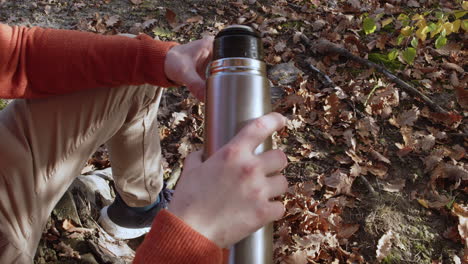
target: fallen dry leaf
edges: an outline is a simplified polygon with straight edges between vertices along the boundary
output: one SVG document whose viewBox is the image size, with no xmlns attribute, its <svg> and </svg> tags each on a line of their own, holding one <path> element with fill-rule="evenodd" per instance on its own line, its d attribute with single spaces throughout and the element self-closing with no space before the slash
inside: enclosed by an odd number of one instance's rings
<svg viewBox="0 0 468 264">
<path fill-rule="evenodd" d="M 467 231 L 461 221 L 447 217 L 450 206 L 463 202 L 463 192 L 468 192 L 466 185 L 466 141 L 463 135 L 468 132 L 464 112 L 468 106 L 465 50 L 463 46 L 464 30 L 453 32 L 447 37 L 447 44 L 438 50 L 434 48 L 435 37 L 428 35 L 426 41 L 418 41 L 417 55 L 412 66 L 398 59 L 380 65 L 388 68 L 393 62 L 405 67 L 391 69 L 396 76 L 414 84 L 419 83 L 418 90 L 452 113 L 447 115 L 432 114 L 423 99 L 410 93 L 376 71 L 348 57 L 329 52 L 318 56 L 312 52 L 326 50 L 328 44 L 309 48 L 303 40 L 308 37 L 313 42 L 332 42 L 359 57 L 366 59 L 377 53 L 385 56 L 395 49 L 400 54 L 407 48 L 418 27 L 414 14 L 423 14 L 428 25 L 438 22 L 433 13 L 426 15 L 426 11 L 431 10 L 434 1 L 361 1 L 357 0 L 343 1 L 274 1 L 234 0 L 224 5 L 209 0 L 202 3 L 178 2 L 169 9 L 139 0 L 131 0 L 124 9 L 113 0 L 103 10 L 98 7 L 102 2 L 82 1 L 69 6 L 77 16 L 88 10 L 100 16 L 77 17 L 77 29 L 107 34 L 130 31 L 134 34 L 144 33 L 166 40 L 172 39 L 184 43 L 201 37 L 206 33 L 214 34 L 234 22 L 250 25 L 262 34 L 268 68 L 280 62 L 291 63 L 301 72 L 293 82 L 276 84 L 274 91 L 281 91 L 274 98 L 277 111 L 288 117 L 287 128 L 277 134 L 277 146 L 283 149 L 291 162 L 286 170 L 290 188 L 283 201 L 286 208 L 286 217 L 278 221 L 278 229 L 275 234 L 275 263 L 366 263 L 375 260 L 374 250 L 368 251 L 367 245 L 378 240 L 365 229 L 359 230 L 359 225 L 365 221 L 365 214 L 348 219 L 347 209 L 354 208 L 360 212 L 363 205 L 368 205 L 369 192 L 350 193 L 354 178 L 364 175 L 374 187 L 380 187 L 384 198 L 412 197 L 431 210 L 422 210 L 417 202 L 408 204 L 430 221 L 418 222 L 416 227 L 427 228 L 433 221 L 452 226 L 451 242 L 446 248 L 449 253 L 462 247 L 459 234 L 466 237 Z M 203 106 L 187 103 L 187 93 L 172 89 L 165 92 L 158 117 L 165 175 L 180 175 L 182 160 L 203 141 Z M 50 232 L 47 238 L 56 244 L 63 238 L 100 237 L 103 250 L 126 255 L 126 261 L 130 262 L 133 254 L 124 241 L 118 243 L 103 235 L 96 229 L 81 229 L 68 222 L 56 222 L 56 227 L 67 232 Z M 454 23 L 454 13 L 461 9 L 461 1 L 439 1 L 440 10 L 448 15 L 447 22 Z M 335 86 L 326 86 L 304 66 L 300 65 L 301 61 L 309 62 L 331 79 Z M 37 2 L 39 12 L 45 11 L 55 17 L 63 6 L 52 1 Z M 406 22 L 398 18 L 409 16 L 413 33 L 398 46 L 397 37 Z M 16 9 L 11 16 L 11 23 L 35 24 L 43 22 L 18 15 Z M 393 250 L 408 250 L 408 255 L 416 256 L 415 247 L 401 248 L 398 244 L 398 230 L 394 229 Z M 366 17 L 375 19 L 375 32 L 368 34 L 363 33 L 363 24 Z M 438 252 L 438 239 L 424 243 L 429 252 Z M 9 11 L 0 8 L 0 15 L 7 16 Z M 412 208 L 394 207 L 404 213 Z M 451 261 L 453 256 L 448 253 L 444 260 Z M 15 1 L 8 1 L 6 5 L 9 9 Z M 420 7 L 413 10 L 407 9 L 408 5 Z M 416 224 L 408 217 L 408 225 Z M 371 205 L 366 211 L 376 209 Z M 387 192 L 403 192 L 396 195 Z M 436 196 L 448 193 L 452 196 Z"/>
<path fill-rule="evenodd" d="M 360 165 L 356 163 L 354 163 L 351 168 L 350 171 L 350 175 L 356 177 L 362 174 L 362 169 Z"/>
<path fill-rule="evenodd" d="M 464 89 L 462 86 L 459 86 L 455 87 L 456 92 L 456 96 L 458 104 L 465 109 L 468 109 L 468 89 Z"/>
<path fill-rule="evenodd" d="M 166 11 L 165 16 L 167 21 L 172 28 L 174 28 L 178 25 L 177 20 L 177 16 L 175 12 L 170 9 L 166 8 Z"/>
<path fill-rule="evenodd" d="M 372 135 L 373 137 L 377 138 L 379 133 L 380 129 L 375 120 L 373 117 L 364 117 L 366 118 L 359 119 L 356 127 L 358 131 L 357 133 L 363 138 L 364 138 L 368 137 Z"/>
<path fill-rule="evenodd" d="M 424 198 L 417 199 L 418 203 L 422 205 L 423 207 L 428 208 L 439 209 L 445 207 L 451 202 L 451 198 L 445 195 L 441 195 L 435 192 L 434 192 L 427 194 L 427 199 L 422 199 Z"/>
<path fill-rule="evenodd" d="M 193 146 L 189 140 L 189 138 L 188 136 L 184 136 L 179 144 L 178 151 L 181 156 L 181 158 L 185 158 L 187 155 L 193 151 Z"/>
<path fill-rule="evenodd" d="M 184 119 L 188 117 L 187 112 L 183 111 L 179 112 L 176 112 L 172 113 L 172 116 L 170 120 L 170 127 L 173 128 L 177 127 Z"/>
<path fill-rule="evenodd" d="M 116 25 L 120 20 L 120 17 L 118 15 L 114 15 L 110 17 L 105 20 L 105 23 L 107 27 L 112 27 Z"/>
<path fill-rule="evenodd" d="M 454 63 L 446 62 L 442 64 L 443 67 L 449 70 L 454 70 L 460 73 L 464 73 L 464 69 L 460 66 Z"/>
<path fill-rule="evenodd" d="M 392 118 L 389 120 L 391 124 L 396 126 L 398 127 L 409 126 L 413 126 L 415 121 L 417 120 L 420 112 L 418 111 L 420 110 L 415 107 L 411 109 L 400 114 L 396 119 Z"/>
<path fill-rule="evenodd" d="M 347 143 L 348 147 L 351 147 L 355 152 L 356 148 L 356 139 L 354 137 L 353 131 L 352 129 L 348 129 L 343 133 L 343 137 L 345 138 L 346 145 Z"/>
<path fill-rule="evenodd" d="M 449 114 L 441 113 L 436 113 L 432 112 L 426 107 L 421 111 L 421 115 L 433 121 L 433 122 L 442 124 L 448 127 L 453 129 L 458 127 L 463 119 L 463 116 L 460 115 L 455 113 L 447 113 Z"/>
<path fill-rule="evenodd" d="M 340 170 L 335 170 L 329 177 L 325 177 L 324 180 L 324 184 L 329 187 L 337 189 L 336 190 L 336 194 L 351 194 L 351 187 L 354 180 L 355 179 L 351 177 L 347 175 L 347 174 Z"/>
<path fill-rule="evenodd" d="M 148 29 L 156 23 L 158 21 L 155 19 L 150 19 L 146 20 L 142 23 L 143 29 Z"/>
<path fill-rule="evenodd" d="M 72 222 L 71 220 L 67 219 L 65 219 L 62 224 L 62 228 L 66 231 L 70 231 L 69 230 L 76 227 Z"/>
<path fill-rule="evenodd" d="M 453 210 L 454 214 L 458 216 L 459 223 L 458 226 L 458 230 L 463 242 L 464 242 L 466 248 L 467 246 L 468 248 L 468 210 L 465 206 L 455 203 L 454 202 L 452 212 Z"/>
<path fill-rule="evenodd" d="M 414 0 L 409 0 L 407 3 L 408 6 L 411 7 L 420 7 L 420 3 L 418 1 Z"/>
<path fill-rule="evenodd" d="M 458 161 L 466 156 L 466 152 L 467 150 L 463 147 L 457 144 L 458 145 L 454 145 L 450 150 L 449 157 L 453 159 Z"/>
<path fill-rule="evenodd" d="M 377 164 L 365 166 L 365 169 L 374 175 L 381 179 L 385 179 L 387 176 L 388 171 L 388 167 L 386 166 L 382 163 L 377 163 Z"/>
<path fill-rule="evenodd" d="M 415 145 L 415 141 L 413 137 L 413 129 L 410 127 L 401 127 L 400 130 L 402 137 L 403 137 L 404 145 L 402 145 L 399 143 L 395 143 L 395 145 L 401 149 L 406 148 L 414 149 Z"/>
<path fill-rule="evenodd" d="M 386 256 L 387 257 L 391 250 L 393 242 L 392 241 L 394 240 L 395 236 L 392 230 L 389 230 L 379 239 L 376 252 L 376 257 L 379 262 L 383 260 Z"/>
<path fill-rule="evenodd" d="M 432 151 L 431 154 L 424 159 L 425 169 L 424 171 L 427 172 L 431 171 L 446 155 L 443 149 L 436 149 Z"/>
<path fill-rule="evenodd" d="M 348 0 L 348 3 L 352 5 L 351 6 L 358 10 L 361 9 L 361 4 L 359 0 Z"/>
<path fill-rule="evenodd" d="M 355 233 L 359 230 L 360 226 L 359 224 L 343 224 L 338 230 L 337 237 L 340 238 L 344 238 L 348 239 L 349 238 Z"/>
<path fill-rule="evenodd" d="M 436 141 L 435 140 L 436 138 L 432 135 L 425 135 L 427 136 L 423 136 L 419 142 L 422 150 L 424 151 L 428 151 L 432 149 L 435 145 Z"/>
<path fill-rule="evenodd" d="M 406 180 L 404 179 L 399 179 L 389 182 L 385 182 L 383 185 L 383 190 L 387 191 L 388 192 L 401 192 L 405 186 L 406 184 Z"/>
<path fill-rule="evenodd" d="M 339 98 L 336 93 L 334 93 L 327 97 L 325 101 L 326 105 L 325 104 L 324 109 L 326 112 L 325 117 L 326 119 L 329 123 L 330 124 L 334 123 L 338 116 L 342 108 L 343 108 Z"/>
<path fill-rule="evenodd" d="M 306 250 L 297 250 L 286 258 L 285 261 L 288 264 L 307 264 L 308 262 L 307 258 L 307 254 Z"/>
<path fill-rule="evenodd" d="M 199 15 L 191 17 L 186 20 L 186 23 L 203 23 L 203 17 Z"/>
<path fill-rule="evenodd" d="M 453 188 L 457 188 L 461 181 L 468 181 L 468 171 L 461 167 L 453 165 L 446 163 L 440 163 L 433 171 L 431 175 L 431 184 L 434 186 L 436 180 L 439 179 L 450 179 L 455 182 L 455 187 Z"/>
<path fill-rule="evenodd" d="M 302 237 L 295 235 L 293 236 L 293 240 L 295 241 L 297 245 L 303 248 L 312 249 L 316 254 L 320 248 L 321 243 L 324 241 L 324 236 L 320 234 L 310 234 L 310 235 Z M 308 252 L 311 253 L 313 252 Z"/>
</svg>

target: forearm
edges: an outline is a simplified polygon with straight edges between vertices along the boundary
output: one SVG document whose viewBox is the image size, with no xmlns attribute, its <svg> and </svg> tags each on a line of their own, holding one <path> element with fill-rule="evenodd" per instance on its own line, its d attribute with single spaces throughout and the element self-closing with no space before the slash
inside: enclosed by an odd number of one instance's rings
<svg viewBox="0 0 468 264">
<path fill-rule="evenodd" d="M 159 213 L 155 219 L 150 232 L 146 237 L 142 245 L 138 248 L 134 262 L 136 264 L 142 263 L 149 264 L 177 264 L 181 263 L 202 264 L 218 264 L 227 263 L 226 254 L 227 251 L 220 248 L 214 243 L 201 235 L 175 216 L 165 210 Z"/>
<path fill-rule="evenodd" d="M 167 51 L 177 43 L 156 41 L 145 35 L 141 35 L 134 39 L 121 36 L 106 36 L 77 31 L 18 27 L 11 27 L 0 24 L 0 97 L 9 98 L 19 98 L 42 97 L 55 94 L 61 94 L 89 88 L 120 86 L 126 84 L 136 85 L 146 83 L 162 86 L 170 86 L 171 82 L 166 78 L 164 68 L 164 61 Z"/>
</svg>

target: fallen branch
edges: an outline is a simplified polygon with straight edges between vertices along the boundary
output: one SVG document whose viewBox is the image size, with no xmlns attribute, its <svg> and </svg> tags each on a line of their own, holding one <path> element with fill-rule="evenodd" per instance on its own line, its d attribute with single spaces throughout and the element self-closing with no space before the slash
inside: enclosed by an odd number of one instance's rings
<svg viewBox="0 0 468 264">
<path fill-rule="evenodd" d="M 453 137 L 461 137 L 465 139 L 467 139 L 468 137 L 468 133 L 448 133 L 448 136 Z"/>
<path fill-rule="evenodd" d="M 420 98 L 434 110 L 441 113 L 448 114 L 448 112 L 414 87 L 396 76 L 384 67 L 380 65 L 363 58 L 357 56 L 351 53 L 347 50 L 331 42 L 322 39 L 317 41 L 312 44 L 311 40 L 303 34 L 301 36 L 301 40 L 308 48 L 312 49 L 313 52 L 323 54 L 335 53 L 358 62 L 376 70 L 384 75 L 391 81 L 395 83 L 400 87 L 409 93 Z"/>
</svg>

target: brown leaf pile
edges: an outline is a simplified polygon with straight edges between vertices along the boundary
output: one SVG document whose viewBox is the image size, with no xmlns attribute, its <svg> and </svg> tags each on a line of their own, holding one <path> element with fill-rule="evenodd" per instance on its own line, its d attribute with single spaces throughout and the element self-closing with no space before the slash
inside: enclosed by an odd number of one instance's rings
<svg viewBox="0 0 468 264">
<path fill-rule="evenodd" d="M 94 12 L 76 23 L 75 28 L 105 34 L 128 33 L 147 33 L 159 39 L 184 42 L 217 32 L 230 24 L 243 24 L 251 26 L 260 32 L 265 50 L 265 57 L 274 91 L 279 91 L 273 102 L 273 110 L 288 116 L 287 128 L 275 134 L 275 144 L 286 152 L 290 163 L 285 172 L 291 184 L 290 191 L 282 198 L 286 208 L 285 217 L 276 223 L 275 241 L 275 263 L 369 263 L 390 261 L 401 241 L 398 229 L 379 230 L 378 235 L 371 235 L 364 225 L 364 218 L 352 221 L 345 216 L 352 210 L 364 210 L 359 203 L 376 196 L 396 195 L 412 202 L 410 207 L 425 210 L 425 215 L 444 223 L 445 231 L 440 234 L 443 246 L 424 244 L 433 251 L 423 258 L 413 244 L 404 245 L 416 259 L 407 263 L 454 263 L 468 260 L 467 224 L 468 174 L 467 152 L 468 142 L 468 99 L 466 67 L 467 55 L 464 45 L 466 38 L 464 31 L 450 34 L 444 47 L 436 49 L 431 40 L 419 41 L 414 63 L 408 66 L 401 57 L 396 58 L 392 70 L 398 77 L 408 82 L 449 112 L 436 114 L 421 99 L 409 94 L 377 72 L 347 58 L 334 54 L 318 55 L 301 41 L 305 35 L 320 49 L 331 42 L 362 58 L 369 59 L 376 54 L 385 56 L 394 49 L 411 47 L 411 39 L 399 45 L 397 40 L 404 24 L 397 18 L 402 14 L 410 16 L 430 11 L 433 19 L 438 11 L 452 14 L 463 10 L 464 1 L 365 0 L 335 1 L 312 0 L 308 1 L 294 0 L 264 1 L 194 2 L 163 6 L 139 0 L 129 0 L 130 11 L 145 15 L 129 17 L 125 14 Z M 203 106 L 184 89 L 169 89 L 162 101 L 158 118 L 166 178 L 179 176 L 184 157 L 203 146 Z M 88 161 L 88 169 L 109 167 L 110 163 L 104 148 Z M 114 5 L 117 1 L 76 1 L 70 5 L 70 10 L 82 10 L 91 5 Z M 364 34 L 363 21 L 368 17 L 381 20 L 373 34 Z M 50 1 L 40 5 L 46 15 L 52 16 L 57 8 L 53 3 L 61 1 Z M 65 245 L 58 245 L 56 250 L 72 258 L 77 256 Z M 79 233 L 72 223 L 66 222 L 61 228 Z M 389 20 L 395 21 L 390 30 L 381 24 Z M 322 73 L 321 77 L 312 71 L 310 65 Z M 363 246 L 367 242 L 373 245 L 370 251 Z M 404 259 L 392 263 L 406 263 Z M 443 253 L 450 248 L 450 255 Z"/>
</svg>

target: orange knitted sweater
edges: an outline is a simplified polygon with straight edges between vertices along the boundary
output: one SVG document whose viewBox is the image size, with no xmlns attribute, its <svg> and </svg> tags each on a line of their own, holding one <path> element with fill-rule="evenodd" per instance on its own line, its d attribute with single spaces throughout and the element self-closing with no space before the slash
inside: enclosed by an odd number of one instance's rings
<svg viewBox="0 0 468 264">
<path fill-rule="evenodd" d="M 166 77 L 164 71 L 164 62 L 167 51 L 178 43 L 157 41 L 146 35 L 141 35 L 134 39 L 118 36 L 105 36 L 84 32 L 38 28 L 12 27 L 0 23 L 0 98 L 39 98 L 99 87 L 112 87 L 128 84 L 137 85 L 146 83 L 166 87 L 172 84 Z M 183 263 L 218 264 L 227 262 L 227 252 L 191 228 L 178 218 L 164 209 L 157 215 L 150 232 L 136 254 L 135 263 L 153 263 L 176 264 Z"/>
</svg>

